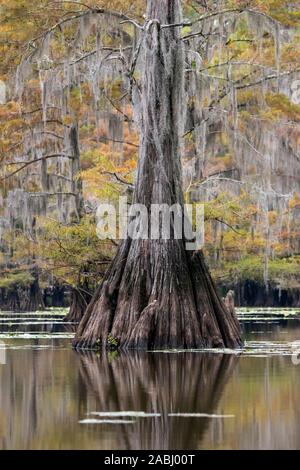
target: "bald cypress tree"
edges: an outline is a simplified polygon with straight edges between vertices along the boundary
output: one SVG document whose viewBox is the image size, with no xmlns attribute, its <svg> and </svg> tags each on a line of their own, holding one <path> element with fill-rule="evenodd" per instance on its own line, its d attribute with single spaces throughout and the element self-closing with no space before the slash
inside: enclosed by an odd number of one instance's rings
<svg viewBox="0 0 300 470">
<path fill-rule="evenodd" d="M 242 344 L 238 321 L 233 313 L 228 312 L 215 287 L 201 251 L 187 251 L 185 238 L 177 239 L 174 235 L 169 239 L 133 239 L 129 237 L 120 244 L 117 254 L 86 311 L 78 329 L 74 342 L 75 348 L 92 348 L 109 345 L 108 338 L 113 338 L 118 347 L 139 349 L 166 348 L 237 347 Z M 140 50 L 142 60 L 140 112 L 140 146 L 138 168 L 133 203 L 143 204 L 151 213 L 151 204 L 183 205 L 181 170 L 180 138 L 183 132 L 184 88 L 184 71 L 185 59 L 181 33 L 182 16 L 180 0 L 147 0 L 146 24 L 143 29 Z"/>
</svg>

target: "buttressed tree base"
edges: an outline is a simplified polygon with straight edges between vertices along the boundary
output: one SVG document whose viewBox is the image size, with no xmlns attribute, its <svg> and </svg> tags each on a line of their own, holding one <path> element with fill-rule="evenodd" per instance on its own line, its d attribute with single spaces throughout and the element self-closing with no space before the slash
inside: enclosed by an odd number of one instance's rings
<svg viewBox="0 0 300 470">
<path fill-rule="evenodd" d="M 239 324 L 234 313 L 228 311 L 216 290 L 201 251 L 187 251 L 184 239 L 177 239 L 135 240 L 128 238 L 121 243 L 115 258 L 96 292 L 81 321 L 73 345 L 77 348 L 109 347 L 111 341 L 114 347 L 138 349 L 240 347 L 242 343 Z M 150 212 L 151 204 L 183 205 L 183 193 L 182 189 L 180 139 L 183 134 L 184 85 L 184 51 L 181 39 L 181 26 L 174 26 L 182 23 L 180 0 L 149 0 L 147 4 L 146 21 L 143 29 L 140 50 L 142 61 L 139 113 L 140 147 L 137 176 L 133 203 L 144 204 Z"/>
</svg>

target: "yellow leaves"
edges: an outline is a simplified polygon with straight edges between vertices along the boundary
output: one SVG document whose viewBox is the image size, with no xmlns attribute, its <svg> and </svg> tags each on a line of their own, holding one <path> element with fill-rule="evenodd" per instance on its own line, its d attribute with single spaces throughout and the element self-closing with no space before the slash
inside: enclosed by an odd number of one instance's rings
<svg viewBox="0 0 300 470">
<path fill-rule="evenodd" d="M 127 13 L 132 10 L 133 4 L 132 0 L 104 0 L 95 2 L 94 0 L 88 2 L 88 3 L 95 6 L 95 4 L 99 7 L 105 7 L 114 10 L 120 11 L 126 14 Z M 145 4 L 144 0 L 135 0 L 134 3 L 134 11 L 135 15 L 142 16 L 145 10 Z"/>
<path fill-rule="evenodd" d="M 23 120 L 21 119 L 11 119 L 3 123 L 2 121 L 1 125 L 1 129 L 3 133 L 6 133 L 13 130 L 18 129 L 23 125 Z"/>
<path fill-rule="evenodd" d="M 116 179 L 112 175 L 117 171 L 113 161 L 112 156 L 101 152 L 101 151 L 98 147 L 97 149 L 91 150 L 82 155 L 83 165 L 86 169 L 82 171 L 81 176 L 83 181 L 84 193 L 87 197 L 93 196 L 102 199 L 110 199 L 114 200 L 119 194 L 118 185 Z"/>
<path fill-rule="evenodd" d="M 300 35 L 298 34 L 299 35 L 295 35 L 293 41 L 290 42 L 282 45 L 281 56 L 281 62 L 290 68 L 294 69 L 295 65 L 296 64 L 300 62 Z"/>
<path fill-rule="evenodd" d="M 280 94 L 267 93 L 266 98 L 266 102 L 270 109 L 265 115 L 269 118 L 273 119 L 286 118 L 292 121 L 296 122 L 300 122 L 300 105 L 295 104 L 290 102 L 290 101 L 286 95 Z"/>
<path fill-rule="evenodd" d="M 10 101 L 5 104 L 0 106 L 0 122 L 3 120 L 7 121 L 9 119 L 16 116 L 17 115 L 19 115 L 20 109 L 20 107 L 18 103 L 13 101 Z"/>
<path fill-rule="evenodd" d="M 78 113 L 80 110 L 82 102 L 82 98 L 81 91 L 79 87 L 73 87 L 70 92 L 70 99 L 69 103 L 70 107 L 73 112 Z"/>
<path fill-rule="evenodd" d="M 182 32 L 181 33 L 183 37 L 189 34 L 190 34 L 191 30 L 191 28 L 187 26 L 186 26 L 182 28 Z"/>
<path fill-rule="evenodd" d="M 249 4 L 251 9 L 256 10 L 271 16 L 273 18 L 281 23 L 286 26 L 292 26 L 297 27 L 299 24 L 299 20 L 300 14 L 298 6 L 298 2 L 292 2 L 288 0 L 251 0 L 250 4 L 248 0 L 234 0 L 227 3 L 236 7 L 249 8 Z"/>
<path fill-rule="evenodd" d="M 241 205 L 239 197 L 232 198 L 230 194 L 224 192 L 214 199 L 210 201 L 204 203 L 204 212 L 206 221 L 214 220 L 218 220 L 234 228 L 239 232 L 243 225 L 247 224 L 247 215 L 244 207 Z"/>
<path fill-rule="evenodd" d="M 10 147 L 16 144 L 22 138 L 21 134 L 25 124 L 23 119 L 20 116 L 18 103 L 14 102 L 9 102 L 4 105 L 0 106 L 0 150 L 2 154 L 8 151 Z"/>
<path fill-rule="evenodd" d="M 11 289 L 9 288 L 15 289 L 17 285 L 18 286 L 30 286 L 34 279 L 29 272 L 19 272 L 15 271 L 17 272 L 12 272 L 5 274 L 0 275 L 0 288 L 7 289 Z"/>
<path fill-rule="evenodd" d="M 252 88 L 246 88 L 238 91 L 238 101 L 239 105 L 245 104 L 248 106 L 257 106 L 261 100 L 260 93 L 256 90 Z"/>
<path fill-rule="evenodd" d="M 300 207 L 300 193 L 294 193 L 293 197 L 290 199 L 288 205 L 290 209 L 294 209 L 295 208 Z"/>
<path fill-rule="evenodd" d="M 278 216 L 277 212 L 275 211 L 270 211 L 269 210 L 268 215 L 269 224 L 272 225 L 276 223 Z"/>
<path fill-rule="evenodd" d="M 256 205 L 246 190 L 241 190 L 238 197 L 233 198 L 229 193 L 225 193 L 210 201 L 205 203 L 205 250 L 212 259 L 217 251 L 220 259 L 217 263 L 223 262 L 225 267 L 223 273 L 229 269 L 229 263 L 243 263 L 243 259 L 248 258 L 249 266 L 245 260 L 245 268 L 248 274 L 252 263 L 256 263 L 265 254 L 268 232 L 269 240 L 269 246 L 275 259 L 285 256 L 289 252 L 296 250 L 300 234 L 299 228 L 296 222 L 291 222 L 289 214 L 285 213 L 280 214 L 276 211 L 271 210 L 266 213 Z M 295 193 L 289 203 L 290 210 L 300 207 L 300 193 Z"/>
<path fill-rule="evenodd" d="M 46 271 L 53 272 L 55 276 L 73 285 L 78 284 L 78 276 L 80 272 L 88 266 L 90 271 L 96 273 L 98 262 L 101 266 L 101 260 L 105 259 L 109 260 L 113 253 L 113 244 L 106 241 L 99 240 L 96 234 L 96 225 L 92 216 L 85 216 L 78 224 L 70 225 L 64 225 L 54 220 L 45 218 L 40 218 L 38 222 L 40 227 L 36 249 L 36 253 L 39 258 L 39 265 Z"/>
<path fill-rule="evenodd" d="M 249 203 L 247 207 L 248 207 L 248 212 L 250 217 L 252 217 L 256 215 L 258 211 L 257 206 L 253 204 Z"/>
<path fill-rule="evenodd" d="M 124 87 L 123 80 L 114 80 L 114 81 L 111 86 L 111 97 L 116 100 L 120 98 L 124 93 Z"/>
<path fill-rule="evenodd" d="M 97 158 L 95 154 L 96 150 L 90 150 L 81 153 L 81 162 L 80 160 L 82 170 L 85 171 L 95 167 L 96 163 L 96 158 Z"/>
<path fill-rule="evenodd" d="M 119 152 L 113 149 L 113 143 L 109 140 L 99 143 L 93 142 L 89 144 L 89 141 L 86 142 L 86 147 L 90 146 L 90 150 L 82 152 L 81 157 L 82 172 L 81 175 L 84 185 L 84 194 L 88 197 L 92 196 L 101 199 L 109 199 L 113 202 L 119 197 L 120 193 L 126 189 L 126 185 L 119 182 L 118 177 L 125 181 L 132 182 L 133 178 L 133 173 L 136 169 L 137 161 L 137 150 L 136 146 L 137 136 L 133 135 L 129 133 L 126 125 L 124 125 L 124 139 L 130 139 L 132 145 L 124 144 L 124 148 L 122 158 Z M 98 130 L 100 136 L 100 140 L 105 140 L 107 129 L 104 127 Z M 89 139 L 91 130 L 81 129 L 81 133 L 84 132 Z"/>
<path fill-rule="evenodd" d="M 62 120 L 63 124 L 68 125 L 72 125 L 73 121 L 73 120 L 72 116 L 68 115 L 64 115 L 66 116 L 63 116 Z"/>
</svg>

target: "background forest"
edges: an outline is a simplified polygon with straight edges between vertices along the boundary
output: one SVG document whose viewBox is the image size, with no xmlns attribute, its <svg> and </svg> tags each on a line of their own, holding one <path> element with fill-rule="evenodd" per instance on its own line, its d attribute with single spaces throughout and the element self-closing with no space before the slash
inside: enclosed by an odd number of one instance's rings
<svg viewBox="0 0 300 470">
<path fill-rule="evenodd" d="M 144 23 L 145 1 L 56 1 L 0 0 L 0 309 L 22 311 L 71 304 L 71 317 L 79 319 L 115 252 L 118 240 L 101 241 L 96 234 L 96 210 L 99 202 L 108 201 L 117 203 L 120 195 L 131 197 L 135 178 L 139 141 L 132 103 L 134 99 L 133 84 L 139 82 L 138 59 L 131 56 L 132 40 L 137 41 L 135 24 Z M 284 1 L 201 0 L 183 2 L 186 25 L 182 31 L 182 39 L 190 52 L 186 69 L 188 87 L 184 127 L 183 179 L 186 202 L 205 203 L 205 254 L 214 278 L 222 292 L 233 288 L 238 305 L 300 306 L 300 3 Z M 108 22 L 93 13 L 104 8 L 120 12 Z"/>
</svg>

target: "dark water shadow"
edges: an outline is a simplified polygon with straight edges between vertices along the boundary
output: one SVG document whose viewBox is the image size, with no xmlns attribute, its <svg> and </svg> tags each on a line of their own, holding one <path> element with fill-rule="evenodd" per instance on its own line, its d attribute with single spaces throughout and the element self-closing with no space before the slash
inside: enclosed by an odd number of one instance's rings
<svg viewBox="0 0 300 470">
<path fill-rule="evenodd" d="M 221 354 L 205 354 L 188 352 L 182 353 L 125 353 L 113 358 L 105 353 L 97 354 L 90 352 L 74 353 L 79 355 L 79 373 L 88 393 L 93 399 L 97 412 L 142 411 L 148 413 L 155 413 L 161 416 L 139 418 L 132 424 L 126 424 L 118 426 L 117 443 L 119 449 L 192 449 L 198 447 L 205 432 L 213 419 L 222 419 L 224 418 L 170 416 L 170 413 L 198 413 L 212 414 L 217 412 L 218 403 L 223 392 L 225 386 L 239 360 L 235 355 Z M 100 426 L 91 424 L 92 431 Z"/>
</svg>

